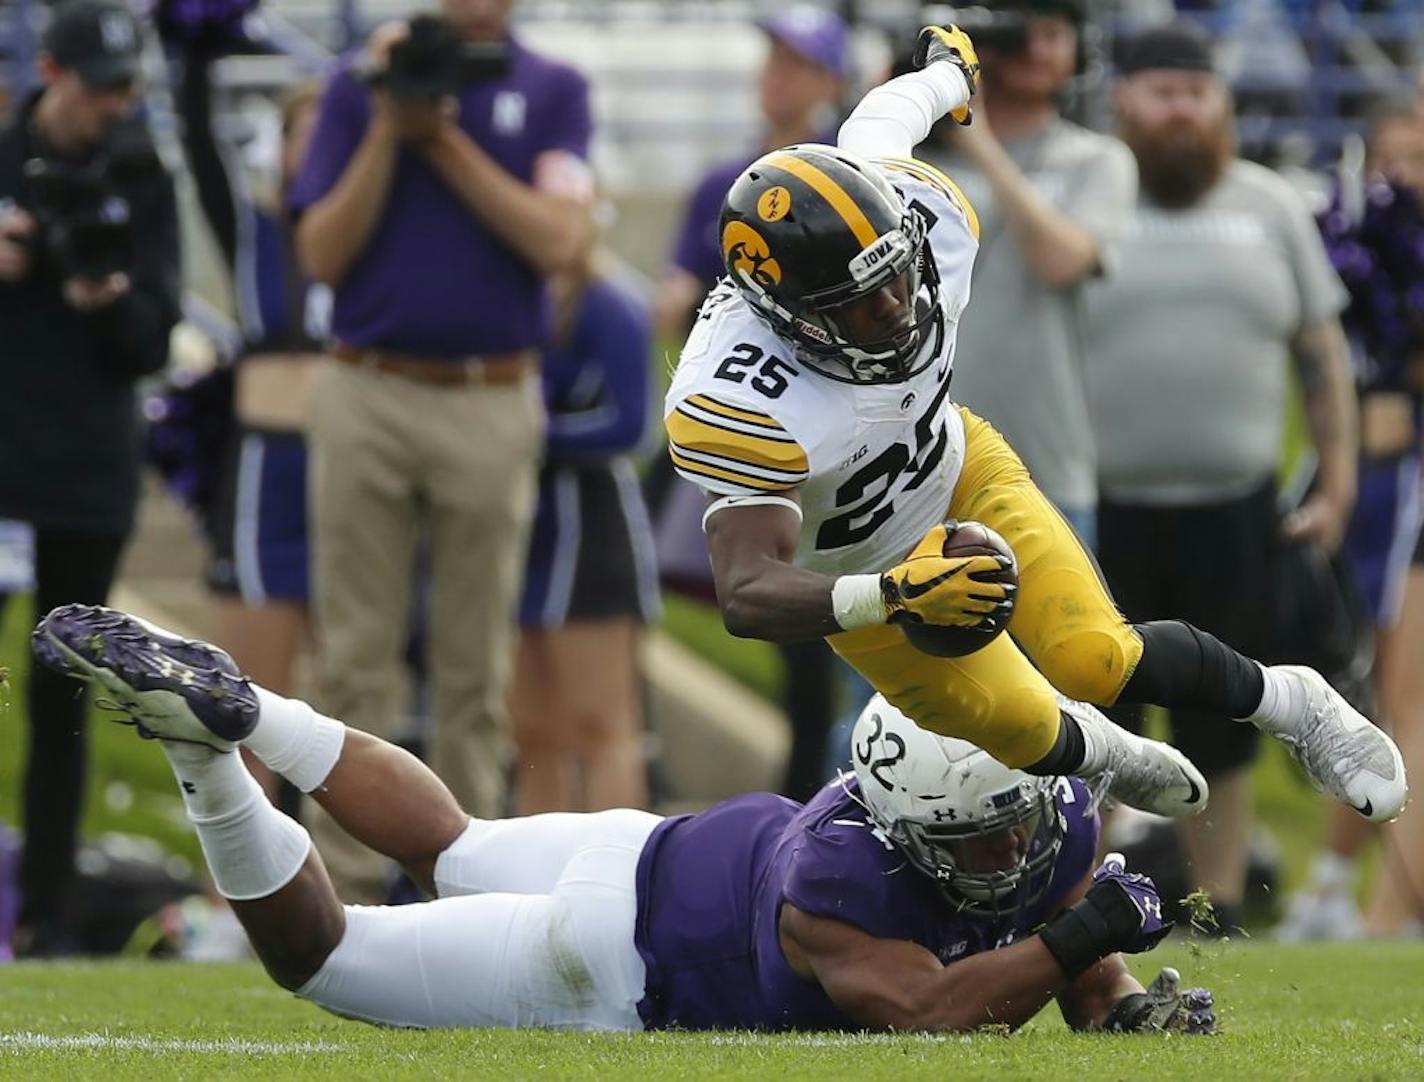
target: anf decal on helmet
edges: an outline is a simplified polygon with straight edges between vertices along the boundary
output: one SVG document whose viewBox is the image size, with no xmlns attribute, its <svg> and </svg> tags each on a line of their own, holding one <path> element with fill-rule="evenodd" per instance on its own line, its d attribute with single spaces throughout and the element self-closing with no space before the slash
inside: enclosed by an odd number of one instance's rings
<svg viewBox="0 0 1424 1082">
<path fill-rule="evenodd" d="M 727 222 L 722 235 L 722 244 L 724 259 L 729 270 L 735 275 L 744 275 L 752 282 L 765 289 L 781 283 L 782 273 L 779 263 L 773 258 L 766 240 L 751 226 L 739 221 Z"/>
<path fill-rule="evenodd" d="M 791 207 L 791 195 L 787 188 L 778 185 L 767 190 L 758 198 L 757 211 L 759 216 L 764 222 L 773 223 L 779 221 L 786 216 Z"/>
</svg>

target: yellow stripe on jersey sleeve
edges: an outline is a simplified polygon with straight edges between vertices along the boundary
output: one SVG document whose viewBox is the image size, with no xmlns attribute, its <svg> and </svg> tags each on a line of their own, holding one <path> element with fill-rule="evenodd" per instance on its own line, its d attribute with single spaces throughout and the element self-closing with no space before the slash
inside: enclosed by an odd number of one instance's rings
<svg viewBox="0 0 1424 1082">
<path fill-rule="evenodd" d="M 697 416 L 684 406 L 680 406 L 666 417 L 670 453 L 675 465 L 695 482 L 699 476 L 734 484 L 758 491 L 777 491 L 796 487 L 809 477 L 809 461 L 802 447 L 779 427 L 762 433 L 748 430 L 750 423 L 740 419 L 722 424 L 709 415 Z M 690 398 L 687 405 L 701 405 Z"/>
<path fill-rule="evenodd" d="M 705 394 L 694 394 L 687 397 L 687 402 L 709 412 L 734 420 L 772 430 L 783 431 L 781 424 L 769 415 L 759 412 L 731 405 Z"/>
<path fill-rule="evenodd" d="M 695 484 L 701 480 L 710 479 L 737 486 L 749 490 L 763 492 L 787 491 L 796 485 L 777 481 L 772 481 L 709 464 L 688 459 L 678 453 L 674 445 L 670 445 L 669 451 L 671 459 L 679 473 Z"/>
<path fill-rule="evenodd" d="M 957 184 L 939 169 L 928 163 L 915 159 L 885 157 L 875 159 L 876 163 L 888 168 L 898 170 L 938 189 L 960 207 L 964 214 L 970 231 L 976 241 L 980 239 L 980 225 L 977 214 L 972 205 Z"/>
</svg>

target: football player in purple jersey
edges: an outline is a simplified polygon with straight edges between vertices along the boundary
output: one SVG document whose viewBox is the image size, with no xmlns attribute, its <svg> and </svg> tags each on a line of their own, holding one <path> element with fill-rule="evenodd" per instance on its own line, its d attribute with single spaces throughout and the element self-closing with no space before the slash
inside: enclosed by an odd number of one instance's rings
<svg viewBox="0 0 1424 1082">
<path fill-rule="evenodd" d="M 180 638 L 119 611 L 73 604 L 50 612 L 34 633 L 40 662 L 94 685 L 142 736 L 157 740 L 173 768 L 218 890 L 229 899 L 271 977 L 284 987 L 335 1013 L 376 1023 L 415 1027 L 531 1026 L 585 1030 L 704 1029 L 970 1030 L 988 1024 L 1021 1025 L 1053 999 L 1075 1029 L 1214 1031 L 1211 994 L 1179 988 L 1177 972 L 1166 968 L 1146 989 L 1131 976 L 1120 955 L 1150 950 L 1169 930 L 1152 880 L 1128 872 L 1117 854 L 1092 870 L 1098 825 L 1094 796 L 1077 779 L 1033 776 L 1002 765 L 972 743 L 923 731 L 878 695 L 866 706 L 853 735 L 853 768 L 803 804 L 765 793 L 737 797 L 699 814 L 663 818 L 633 809 L 484 821 L 467 816 L 437 777 L 407 752 L 252 683 L 214 646 Z M 239 745 L 315 799 L 350 835 L 400 863 L 436 900 L 402 907 L 342 906 L 304 828 L 269 804 L 238 753 Z M 1094 709 L 1064 700 L 1065 711 Z"/>
</svg>

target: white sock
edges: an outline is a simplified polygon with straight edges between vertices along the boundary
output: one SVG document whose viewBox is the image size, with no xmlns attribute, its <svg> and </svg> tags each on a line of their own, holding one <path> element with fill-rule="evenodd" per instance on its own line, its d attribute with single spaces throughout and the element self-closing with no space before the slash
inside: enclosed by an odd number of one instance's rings
<svg viewBox="0 0 1424 1082">
<path fill-rule="evenodd" d="M 268 767 L 304 792 L 309 793 L 321 786 L 339 759 L 345 735 L 345 725 L 322 715 L 302 700 L 285 698 L 253 683 L 260 705 L 258 724 L 243 743 L 246 748 Z"/>
<path fill-rule="evenodd" d="M 232 900 L 249 900 L 269 896 L 291 881 L 302 868 L 311 846 L 309 835 L 300 825 L 273 807 L 236 752 L 221 752 L 199 745 L 162 741 L 162 747 L 179 782 L 190 821 L 194 824 L 207 863 L 219 893 Z"/>
<path fill-rule="evenodd" d="M 1081 714 L 1074 715 L 1083 738 L 1084 750 L 1082 764 L 1073 772 L 1084 775 L 1094 775 L 1105 769 L 1109 761 L 1109 753 L 1114 742 L 1126 745 L 1140 755 L 1141 738 L 1114 723 L 1104 715 L 1094 711 L 1095 716 L 1085 717 Z"/>
<path fill-rule="evenodd" d="M 184 804 L 190 819 L 206 819 L 226 814 L 246 805 L 254 792 L 261 794 L 261 788 L 246 768 L 238 754 L 220 752 L 205 745 L 172 741 L 160 741 L 160 745 L 180 785 Z"/>
<path fill-rule="evenodd" d="M 1263 673 L 1263 688 L 1262 699 L 1256 710 L 1245 719 L 1268 731 L 1295 728 L 1304 711 L 1306 690 L 1298 678 L 1257 662 Z"/>
</svg>

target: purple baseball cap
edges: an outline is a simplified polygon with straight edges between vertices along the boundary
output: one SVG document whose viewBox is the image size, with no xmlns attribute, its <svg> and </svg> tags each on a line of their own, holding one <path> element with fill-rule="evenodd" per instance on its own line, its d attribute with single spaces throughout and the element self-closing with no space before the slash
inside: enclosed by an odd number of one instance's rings
<svg viewBox="0 0 1424 1082">
<path fill-rule="evenodd" d="M 848 30 L 843 20 L 832 11 L 807 3 L 799 3 L 781 10 L 756 24 L 771 37 L 784 43 L 797 53 L 842 79 L 847 73 L 848 47 Z"/>
</svg>

